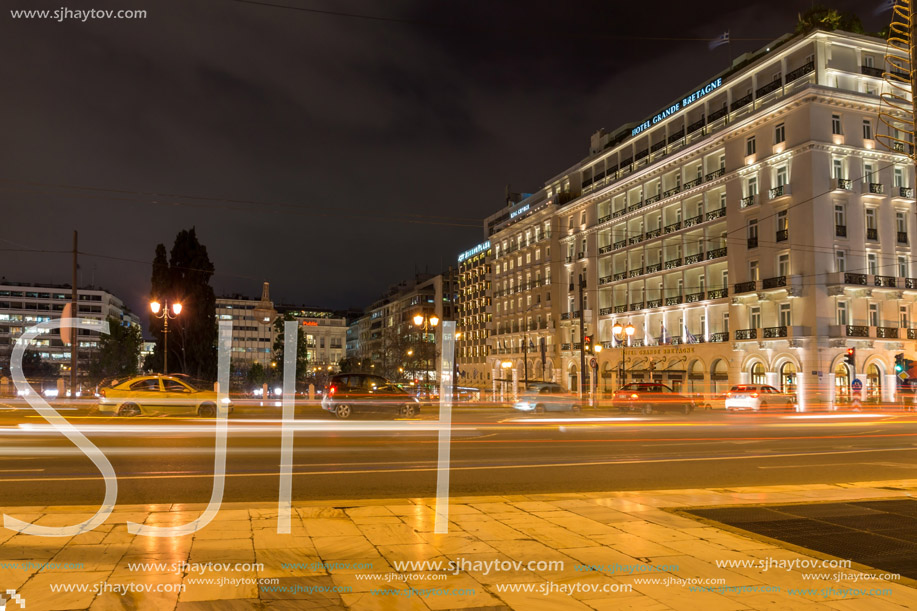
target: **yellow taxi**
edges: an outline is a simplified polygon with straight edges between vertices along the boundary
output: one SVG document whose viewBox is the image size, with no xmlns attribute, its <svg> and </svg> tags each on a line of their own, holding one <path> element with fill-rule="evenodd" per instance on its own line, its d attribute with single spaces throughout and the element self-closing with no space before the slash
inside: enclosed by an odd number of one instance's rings
<svg viewBox="0 0 917 611">
<path fill-rule="evenodd" d="M 197 389 L 186 380 L 176 376 L 162 375 L 148 375 L 129 379 L 100 390 L 98 409 L 100 413 L 109 413 L 127 417 L 145 415 L 161 415 L 168 414 L 195 415 L 206 418 L 212 418 L 217 414 L 217 392 Z M 233 408 L 227 396 L 223 400 L 230 413 Z"/>
</svg>

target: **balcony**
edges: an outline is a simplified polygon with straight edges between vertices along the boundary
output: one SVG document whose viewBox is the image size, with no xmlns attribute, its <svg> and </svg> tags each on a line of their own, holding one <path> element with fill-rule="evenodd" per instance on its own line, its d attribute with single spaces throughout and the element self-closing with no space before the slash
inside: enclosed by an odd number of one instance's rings
<svg viewBox="0 0 917 611">
<path fill-rule="evenodd" d="M 641 267 L 642 268 L 638 268 L 631 270 L 628 271 L 628 277 L 630 278 L 634 278 L 639 276 L 643 274 L 644 272 L 643 268 Z"/>
<path fill-rule="evenodd" d="M 783 338 L 787 337 L 787 326 L 779 326 L 777 327 L 768 327 L 763 329 L 763 338 L 766 339 L 779 338 Z"/>
<path fill-rule="evenodd" d="M 693 303 L 701 301 L 704 299 L 704 292 L 698 292 L 694 293 L 690 293 L 685 296 L 685 303 Z"/>
<path fill-rule="evenodd" d="M 681 223 L 680 221 L 668 225 L 664 227 L 664 234 L 668 234 L 681 229 Z"/>
<path fill-rule="evenodd" d="M 838 237 L 847 237 L 847 229 L 846 225 L 836 225 L 835 228 L 835 235 Z"/>
<path fill-rule="evenodd" d="M 759 98 L 765 95 L 782 87 L 782 84 L 779 78 L 763 86 L 758 88 L 755 93 L 756 98 Z"/>
<path fill-rule="evenodd" d="M 659 272 L 661 269 L 661 264 L 659 263 L 655 263 L 646 266 L 646 273 L 649 274 Z"/>
<path fill-rule="evenodd" d="M 701 262 L 704 257 L 704 253 L 694 253 L 696 254 L 687 255 L 685 258 L 685 265 L 689 265 Z"/>
<path fill-rule="evenodd" d="M 854 337 L 869 338 L 869 327 L 861 325 L 845 325 L 844 329 L 846 336 L 850 337 Z"/>
<path fill-rule="evenodd" d="M 677 142 L 679 140 L 684 138 L 685 133 L 683 129 L 678 132 L 671 134 L 666 141 L 670 144 Z"/>
<path fill-rule="evenodd" d="M 876 327 L 876 337 L 880 339 L 899 339 L 899 331 L 897 327 Z"/>
<path fill-rule="evenodd" d="M 757 204 L 757 194 L 753 194 L 742 198 L 740 201 L 740 207 L 744 209 L 752 206 Z"/>
<path fill-rule="evenodd" d="M 790 186 L 787 184 L 778 186 L 769 190 L 769 199 L 778 199 L 778 198 L 790 195 Z"/>
<path fill-rule="evenodd" d="M 561 320 L 569 320 L 570 318 L 570 313 L 568 312 L 564 312 L 562 313 L 561 314 Z"/>
<path fill-rule="evenodd" d="M 661 228 L 657 228 L 646 232 L 645 237 L 646 240 L 651 239 L 660 236 L 662 231 Z"/>
<path fill-rule="evenodd" d="M 581 252 L 577 253 L 577 259 L 580 260 L 585 259 L 586 257 L 586 253 L 584 252 Z"/>
<path fill-rule="evenodd" d="M 597 219 L 597 224 L 601 224 L 608 221 L 612 219 L 612 215 L 608 214 Z"/>
<path fill-rule="evenodd" d="M 719 332 L 710 334 L 709 342 L 725 342 L 729 341 L 729 336 L 728 332 Z"/>
<path fill-rule="evenodd" d="M 786 83 L 789 83 L 798 79 L 802 77 L 815 70 L 814 61 L 806 64 L 788 73 L 785 78 Z"/>
<path fill-rule="evenodd" d="M 613 281 L 617 281 L 622 280 L 626 278 L 626 272 L 618 272 L 613 275 Z"/>
<path fill-rule="evenodd" d="M 607 245 L 600 247 L 598 251 L 598 254 L 605 254 L 609 252 L 613 249 L 613 245 Z"/>
<path fill-rule="evenodd" d="M 917 279 L 911 278 L 905 278 L 905 288 L 908 289 L 917 289 Z"/>
<path fill-rule="evenodd" d="M 897 196 L 902 198 L 913 199 L 913 188 L 900 186 L 897 189 Z"/>
<path fill-rule="evenodd" d="M 625 240 L 621 240 L 614 242 L 613 247 L 615 250 L 626 247 L 627 243 L 626 238 Z"/>
<path fill-rule="evenodd" d="M 907 339 L 909 340 L 913 340 L 917 339 L 917 329 L 908 328 L 907 331 Z"/>
<path fill-rule="evenodd" d="M 730 106 L 730 111 L 735 111 L 751 103 L 753 98 L 751 93 L 750 93 L 732 102 Z"/>
<path fill-rule="evenodd" d="M 908 233 L 906 232 L 898 231 L 897 234 L 897 243 L 902 244 L 908 244 Z"/>
<path fill-rule="evenodd" d="M 627 305 L 625 304 L 620 304 L 622 305 L 618 305 L 614 306 L 614 313 L 625 313 L 627 310 Z"/>
<path fill-rule="evenodd" d="M 870 240 L 878 240 L 878 232 L 877 228 L 867 228 L 866 231 L 866 238 Z"/>
<path fill-rule="evenodd" d="M 877 67 L 871 66 L 861 65 L 861 73 L 865 75 L 881 78 L 883 74 L 883 70 Z"/>
<path fill-rule="evenodd" d="M 751 237 L 747 238 L 747 248 L 749 249 L 753 248 L 757 248 L 758 244 L 758 239 L 755 235 L 755 237 Z"/>
<path fill-rule="evenodd" d="M 707 252 L 706 259 L 711 260 L 718 258 L 727 256 L 727 247 L 722 247 L 720 248 L 714 249 Z"/>
<path fill-rule="evenodd" d="M 722 118 L 728 114 L 728 110 L 724 105 L 721 109 L 711 112 L 708 117 L 708 122 L 712 123 Z"/>
<path fill-rule="evenodd" d="M 703 183 L 703 177 L 698 177 L 686 182 L 683 186 L 684 189 L 689 189 L 699 185 Z"/>
<path fill-rule="evenodd" d="M 650 205 L 660 200 L 662 196 L 658 194 L 657 194 L 646 199 L 646 205 Z"/>
<path fill-rule="evenodd" d="M 599 285 L 603 285 L 612 282 L 612 276 L 608 275 L 610 276 L 606 276 L 600 277 L 598 281 Z"/>
<path fill-rule="evenodd" d="M 629 205 L 626 209 L 628 213 L 629 212 L 635 211 L 642 207 L 643 203 L 642 201 Z"/>
<path fill-rule="evenodd" d="M 561 348 L 562 351 L 570 351 L 571 349 L 571 344 L 569 343 L 562 343 Z"/>
<path fill-rule="evenodd" d="M 665 300 L 665 305 L 667 306 L 678 305 L 682 303 L 682 298 L 681 294 L 676 296 L 666 297 Z"/>
<path fill-rule="evenodd" d="M 685 228 L 689 227 L 694 226 L 703 222 L 703 215 L 699 215 L 685 219 L 684 224 Z"/>
<path fill-rule="evenodd" d="M 833 190 L 850 191 L 852 190 L 852 182 L 850 179 L 842 178 L 833 178 L 834 185 L 833 186 Z"/>
<path fill-rule="evenodd" d="M 648 309 L 653 308 L 657 308 L 662 306 L 662 299 L 654 299 L 652 300 L 647 300 L 646 304 L 646 308 Z"/>
<path fill-rule="evenodd" d="M 735 340 L 752 340 L 757 339 L 757 329 L 751 328 L 753 329 L 743 329 L 735 331 Z"/>
<path fill-rule="evenodd" d="M 896 286 L 896 277 L 890 276 L 874 275 L 874 286 L 878 287 L 895 288 Z"/>
<path fill-rule="evenodd" d="M 680 192 L 681 190 L 681 186 L 677 186 L 667 190 L 663 193 L 663 198 L 667 198 L 672 196 Z"/>
<path fill-rule="evenodd" d="M 700 119 L 688 125 L 686 130 L 688 134 L 692 134 L 697 131 L 701 129 L 705 126 L 705 118 L 701 117 Z"/>
<path fill-rule="evenodd" d="M 749 282 L 736 283 L 734 289 L 736 294 L 746 293 L 755 291 L 757 285 L 756 281 L 747 281 Z"/>
<path fill-rule="evenodd" d="M 630 304 L 630 310 L 634 311 L 635 310 L 641 310 L 645 307 L 643 302 L 635 302 Z"/>
<path fill-rule="evenodd" d="M 612 307 L 603 307 L 605 308 L 600 308 L 599 313 L 601 315 L 608 315 L 612 313 L 613 309 Z"/>
<path fill-rule="evenodd" d="M 868 183 L 867 189 L 868 193 L 872 194 L 881 195 L 885 193 L 884 188 L 884 184 L 880 183 Z"/>
<path fill-rule="evenodd" d="M 786 276 L 779 276 L 777 277 L 769 278 L 762 280 L 762 289 L 767 290 L 776 288 L 787 287 L 787 281 Z"/>
<path fill-rule="evenodd" d="M 720 168 L 705 175 L 705 180 L 709 182 L 724 175 L 725 173 L 725 168 Z"/>
<path fill-rule="evenodd" d="M 572 290 L 573 292 L 575 287 L 574 283 L 570 283 L 568 287 L 568 291 L 572 292 Z"/>
<path fill-rule="evenodd" d="M 682 259 L 680 258 L 670 260 L 666 261 L 664 265 L 665 269 L 672 269 L 678 267 L 682 265 Z"/>
<path fill-rule="evenodd" d="M 707 293 L 707 299 L 715 299 L 724 298 L 728 296 L 728 288 L 721 288 L 719 289 L 710 289 Z"/>
<path fill-rule="evenodd" d="M 566 263 L 572 263 L 573 261 L 573 256 L 571 255 L 566 255 L 565 260 Z"/>
<path fill-rule="evenodd" d="M 628 239 L 628 245 L 634 245 L 639 243 L 643 240 L 643 236 L 641 233 L 640 235 L 632 236 Z"/>
<path fill-rule="evenodd" d="M 786 229 L 776 231 L 775 241 L 777 242 L 788 241 L 788 230 Z"/>
<path fill-rule="evenodd" d="M 714 220 L 718 218 L 726 217 L 726 209 L 727 208 L 723 207 L 716 210 L 710 211 L 705 214 L 705 220 L 707 221 Z"/>
<path fill-rule="evenodd" d="M 617 218 L 624 215 L 626 213 L 626 209 L 625 208 L 621 208 L 621 209 L 613 211 L 612 216 L 612 218 Z"/>
</svg>

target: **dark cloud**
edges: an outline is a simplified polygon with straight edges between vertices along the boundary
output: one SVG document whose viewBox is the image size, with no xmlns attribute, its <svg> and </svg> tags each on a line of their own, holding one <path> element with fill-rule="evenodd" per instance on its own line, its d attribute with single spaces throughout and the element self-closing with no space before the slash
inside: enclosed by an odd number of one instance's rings
<svg viewBox="0 0 917 611">
<path fill-rule="evenodd" d="M 83 257 L 83 281 L 106 285 L 142 308 L 154 247 L 194 224 L 216 265 L 216 291 L 255 293 L 266 279 L 283 300 L 338 307 L 366 305 L 385 288 L 421 269 L 437 270 L 453 262 L 457 253 L 483 239 L 481 220 L 499 207 L 505 185 L 529 192 L 585 155 L 591 132 L 642 118 L 729 64 L 731 57 L 765 43 L 787 31 L 810 2 L 575 2 L 404 0 L 390 2 L 285 0 L 290 6 L 387 18 L 373 20 L 226 1 L 93 2 L 85 8 L 145 8 L 150 17 L 137 21 L 57 22 L 16 20 L 0 13 L 0 75 L 5 87 L 0 102 L 0 199 L 5 213 L 0 248 L 67 249 L 73 228 L 80 230 L 82 250 L 110 258 Z M 69 263 L 64 255 L 5 252 L 0 272 L 9 279 L 67 282 Z M 735 42 L 711 52 L 700 38 L 716 37 L 727 28 Z M 10 8 L 59 8 L 59 2 L 14 2 Z M 862 13 L 868 28 L 879 29 L 888 17 Z M 834 5 L 855 11 L 862 4 L 843 0 Z"/>
</svg>

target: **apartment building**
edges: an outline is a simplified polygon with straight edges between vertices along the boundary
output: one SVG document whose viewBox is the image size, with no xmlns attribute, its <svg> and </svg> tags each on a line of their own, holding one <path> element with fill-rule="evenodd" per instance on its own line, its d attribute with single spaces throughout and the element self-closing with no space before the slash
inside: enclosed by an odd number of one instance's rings
<svg viewBox="0 0 917 611">
<path fill-rule="evenodd" d="M 278 314 L 270 297 L 270 284 L 264 281 L 260 300 L 237 294 L 236 295 L 216 297 L 215 311 L 217 320 L 233 321 L 232 334 L 231 359 L 234 368 L 247 368 L 256 362 L 266 369 L 271 365 L 275 335 L 274 321 Z"/>
<path fill-rule="evenodd" d="M 71 285 L 12 282 L 3 278 L 0 282 L 0 370 L 3 375 L 9 375 L 10 355 L 18 337 L 31 326 L 60 318 L 66 305 L 72 301 Z M 78 288 L 78 318 L 103 321 L 113 318 L 122 324 L 140 327 L 140 318 L 132 313 L 120 298 L 103 289 L 94 287 Z M 30 345 L 45 361 L 59 365 L 62 376 L 69 376 L 71 361 L 71 348 L 63 343 L 58 329 L 40 335 Z M 78 333 L 79 343 L 79 371 L 86 374 L 94 352 L 98 348 L 100 332 L 92 329 L 80 329 Z"/>
<path fill-rule="evenodd" d="M 494 370 L 507 358 L 522 379 L 521 365 L 549 378 L 537 365 L 550 360 L 557 380 L 574 389 L 580 377 L 580 324 L 606 348 L 597 358 L 598 389 L 611 390 L 626 381 L 658 379 L 683 392 L 721 392 L 739 381 L 769 384 L 798 395 L 802 408 L 815 402 L 838 406 L 849 400 L 854 379 L 863 383 L 867 398 L 891 400 L 895 395 L 894 354 L 914 359 L 917 336 L 912 320 L 917 288 L 914 266 L 914 167 L 902 147 L 886 151 L 877 140 L 885 41 L 849 33 L 816 31 L 804 36 L 784 36 L 758 51 L 738 57 L 730 68 L 699 84 L 641 122 L 593 135 L 587 158 L 547 181 L 544 190 L 492 217 L 494 253 Z M 523 348 L 532 325 L 545 324 L 548 359 Z M 615 325 L 634 328 L 631 336 L 615 337 Z M 855 348 L 855 366 L 845 363 L 846 349 Z"/>
<path fill-rule="evenodd" d="M 455 308 L 457 327 L 455 355 L 458 375 L 458 385 L 483 389 L 489 388 L 491 381 L 491 371 L 487 359 L 489 347 L 487 341 L 492 314 L 491 295 L 491 282 L 493 251 L 489 241 L 485 241 L 458 255 L 458 266 L 456 274 L 456 297 Z"/>
<path fill-rule="evenodd" d="M 347 331 L 348 327 L 346 318 L 332 311 L 278 306 L 281 314 L 290 316 L 302 325 L 300 331 L 305 337 L 309 364 L 316 374 L 321 371 L 334 373 L 339 371 L 339 364 L 345 355 Z"/>
</svg>

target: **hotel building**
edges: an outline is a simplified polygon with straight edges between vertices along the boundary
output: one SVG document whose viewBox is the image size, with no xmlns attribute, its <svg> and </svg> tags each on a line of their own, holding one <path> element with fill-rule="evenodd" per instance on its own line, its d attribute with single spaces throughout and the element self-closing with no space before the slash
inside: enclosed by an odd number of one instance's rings
<svg viewBox="0 0 917 611">
<path fill-rule="evenodd" d="M 493 251 L 489 241 L 485 241 L 459 255 L 456 276 L 456 294 L 455 309 L 457 325 L 456 359 L 459 386 L 487 389 L 491 383 L 491 371 L 487 359 L 489 349 L 487 340 L 492 319 L 491 292 L 491 280 Z"/>
<path fill-rule="evenodd" d="M 554 379 L 576 389 L 580 374 L 580 316 L 587 334 L 606 349 L 597 356 L 598 388 L 608 391 L 627 381 L 657 379 L 684 393 L 721 392 L 737 382 L 768 384 L 798 395 L 802 410 L 815 401 L 837 406 L 848 400 L 855 380 L 861 381 L 868 399 L 892 400 L 896 394 L 895 353 L 914 359 L 917 336 L 912 320 L 917 288 L 914 265 L 914 167 L 904 149 L 886 150 L 876 140 L 885 45 L 881 39 L 841 32 L 816 31 L 806 35 L 784 36 L 759 51 L 736 58 L 731 68 L 701 83 L 644 121 L 593 135 L 588 157 L 548 181 L 543 190 L 487 219 L 494 254 L 493 372 L 508 358 L 518 378 Z M 614 324 L 635 327 L 630 340 L 614 338 Z M 531 337 L 546 344 L 545 356 L 532 351 Z M 847 348 L 855 348 L 853 367 L 844 362 Z"/>
</svg>

